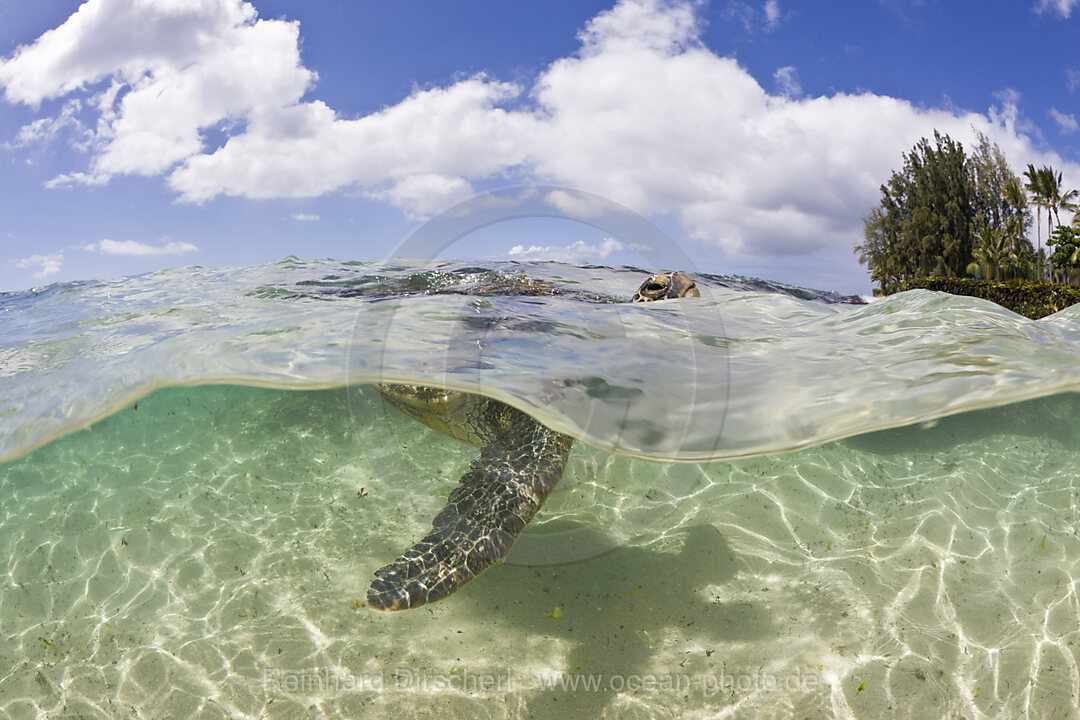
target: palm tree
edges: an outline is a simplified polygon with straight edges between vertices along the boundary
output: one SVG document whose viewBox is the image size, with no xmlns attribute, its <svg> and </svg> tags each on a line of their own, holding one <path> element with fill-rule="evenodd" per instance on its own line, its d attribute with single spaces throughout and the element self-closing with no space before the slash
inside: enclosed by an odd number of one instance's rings
<svg viewBox="0 0 1080 720">
<path fill-rule="evenodd" d="M 1048 210 L 1053 213 L 1056 225 L 1060 225 L 1059 209 L 1073 210 L 1075 206 L 1072 201 L 1078 197 L 1078 193 L 1075 189 L 1066 191 L 1062 189 L 1062 173 L 1058 172 L 1055 176 L 1052 168 L 1048 166 L 1039 172 L 1045 172 L 1044 186 L 1046 190 Z"/>
<path fill-rule="evenodd" d="M 1044 185 L 1047 191 L 1048 213 L 1053 212 L 1055 224 L 1060 225 L 1059 209 L 1074 210 L 1076 206 L 1072 201 L 1079 195 L 1075 189 L 1066 191 L 1062 189 L 1062 173 L 1058 172 L 1055 176 L 1052 168 L 1048 166 L 1044 170 L 1046 174 Z M 1065 282 L 1070 284 L 1073 274 L 1071 265 L 1076 261 L 1071 259 L 1064 270 Z"/>
<path fill-rule="evenodd" d="M 1004 184 L 1002 191 L 1002 196 L 1010 210 L 1009 217 L 1018 220 L 1015 228 L 1020 234 L 1018 239 L 1023 237 L 1027 226 L 1030 222 L 1030 218 L 1026 194 L 1018 179 L 1014 177 Z"/>
<path fill-rule="evenodd" d="M 1030 225 L 1031 219 L 1027 195 L 1018 178 L 1014 176 L 1002 187 L 1002 197 L 1010 211 L 1004 222 L 1005 231 L 1011 240 L 1011 247 L 1007 264 L 1007 268 L 1011 276 L 1031 279 L 1030 264 L 1027 260 L 1034 250 L 1025 236 Z"/>
<path fill-rule="evenodd" d="M 1029 181 L 1026 187 L 1033 196 L 1033 203 L 1039 208 L 1045 207 L 1048 212 L 1048 235 L 1053 232 L 1054 224 L 1060 225 L 1059 209 L 1075 210 L 1077 206 L 1074 202 L 1080 195 L 1076 189 L 1064 190 L 1062 186 L 1062 173 L 1053 171 L 1052 166 L 1045 166 L 1037 170 L 1030 163 L 1025 174 Z M 1041 250 L 1041 232 L 1038 244 Z"/>
<path fill-rule="evenodd" d="M 986 226 L 979 233 L 977 237 L 977 244 L 973 252 L 973 256 L 985 269 L 984 276 L 989 279 L 992 270 L 995 281 L 1001 281 L 1001 268 L 1010 262 L 1011 249 L 1009 236 L 999 228 Z"/>
<path fill-rule="evenodd" d="M 1047 198 L 1049 192 L 1045 185 L 1045 176 L 1044 169 L 1036 170 L 1032 164 L 1028 164 L 1028 168 L 1024 174 L 1028 179 L 1025 189 L 1031 194 L 1032 198 L 1031 202 L 1036 208 L 1037 222 L 1036 220 L 1038 249 L 1038 279 L 1043 279 L 1042 264 L 1041 231 L 1041 209 L 1049 206 Z"/>
<path fill-rule="evenodd" d="M 1035 249 L 1026 238 L 1022 229 L 1024 225 L 1022 216 L 1013 215 L 1006 219 L 1004 232 L 1011 242 L 1005 265 L 1005 270 L 1010 278 L 1020 278 L 1028 280 L 1033 279 L 1035 269 L 1032 262 L 1035 255 Z"/>
</svg>

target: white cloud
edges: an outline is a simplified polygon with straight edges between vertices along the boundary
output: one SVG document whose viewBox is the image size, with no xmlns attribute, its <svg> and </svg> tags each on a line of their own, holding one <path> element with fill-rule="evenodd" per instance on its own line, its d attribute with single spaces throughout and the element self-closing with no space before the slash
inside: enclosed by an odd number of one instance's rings
<svg viewBox="0 0 1080 720">
<path fill-rule="evenodd" d="M 320 216 L 317 214 L 295 213 L 290 215 L 291 219 L 301 222 L 316 222 L 320 220 Z"/>
<path fill-rule="evenodd" d="M 521 244 L 511 248 L 505 257 L 514 260 L 543 261 L 555 261 L 569 263 L 601 262 L 616 251 L 625 249 L 621 242 L 609 237 L 604 237 L 598 245 L 592 245 L 579 240 L 567 246 L 540 246 L 532 245 L 527 248 Z"/>
<path fill-rule="evenodd" d="M 129 0 L 91 0 L 84 4 L 60 26 L 43 34 L 32 45 L 21 47 L 0 69 L 7 99 L 35 105 L 46 99 L 58 97 L 114 74 L 130 83 L 153 82 L 153 75 L 181 64 L 199 63 L 220 44 L 223 36 L 229 29 L 254 20 L 254 8 L 246 3 L 215 0 L 156 0 L 133 2 Z"/>
<path fill-rule="evenodd" d="M 878 187 L 917 140 L 937 128 L 961 140 L 973 140 L 972 126 L 990 135 L 1010 157 L 1034 160 L 1029 141 L 1016 133 L 1017 112 L 1006 103 L 991 115 L 918 108 L 903 100 L 870 94 L 793 99 L 768 94 L 733 58 L 720 57 L 695 43 L 695 35 L 676 36 L 665 48 L 626 46 L 613 53 L 586 46 L 578 55 L 554 62 L 538 79 L 533 91 L 542 118 L 531 157 L 535 174 L 545 180 L 587 189 L 646 213 L 673 212 L 693 237 L 724 249 L 731 256 L 770 256 L 808 252 L 824 247 L 847 253 L 861 239 L 862 217 L 878 198 Z M 652 12 L 664 13 L 664 6 L 654 4 Z M 621 12 L 626 2 L 609 12 Z"/>
<path fill-rule="evenodd" d="M 89 0 L 61 26 L 0 64 L 0 74 L 8 99 L 30 104 L 76 92 L 88 93 L 83 112 L 99 112 L 90 167 L 58 176 L 51 185 L 106 182 L 116 174 L 163 175 L 184 202 L 206 202 L 220 195 L 254 198 L 312 197 L 348 188 L 389 203 L 416 217 L 435 213 L 469 196 L 476 184 L 512 179 L 583 188 L 644 213 L 670 213 L 694 239 L 723 249 L 731 257 L 758 259 L 825 250 L 852 263 L 851 247 L 861 240 L 862 216 L 878 201 L 878 188 L 917 140 L 938 130 L 969 143 L 978 129 L 999 144 L 1014 166 L 1052 164 L 1063 171 L 1070 186 L 1080 185 L 1080 166 L 1034 148 L 1016 93 L 1004 93 L 987 113 L 918 107 L 902 99 L 868 93 L 803 97 L 794 68 L 781 68 L 774 77 L 780 92 L 770 93 L 733 58 L 718 56 L 699 42 L 698 2 L 675 0 L 623 0 L 591 20 L 579 35 L 579 51 L 548 66 L 529 84 L 504 83 L 480 74 L 439 87 L 418 88 L 402 101 L 360 118 L 342 118 L 322 101 L 301 99 L 315 76 L 300 65 L 296 23 L 256 20 L 252 6 L 239 0 Z M 204 147 L 201 131 L 220 128 L 226 140 L 219 148 Z M 732 14 L 748 5 L 731 3 Z"/>
<path fill-rule="evenodd" d="M 77 99 L 72 99 L 65 103 L 57 116 L 40 118 L 25 125 L 19 129 L 14 143 L 15 147 L 23 147 L 37 143 L 46 143 L 52 141 L 65 129 L 72 129 L 76 135 L 75 145 L 85 148 L 92 138 L 92 134 L 84 128 L 77 116 L 83 104 Z"/>
<path fill-rule="evenodd" d="M 461 200 L 472 191 L 465 177 L 489 177 L 526 161 L 527 139 L 538 122 L 529 114 L 504 111 L 497 104 L 517 97 L 521 89 L 514 85 L 489 81 L 481 75 L 441 88 L 418 91 L 396 105 L 355 120 L 342 120 L 322 102 L 298 104 L 284 109 L 257 123 L 249 123 L 246 133 L 234 137 L 212 154 L 195 155 L 169 176 L 169 183 L 186 201 L 201 202 L 221 194 L 254 197 L 312 197 L 357 184 L 370 194 L 415 214 L 426 214 Z"/>
<path fill-rule="evenodd" d="M 802 89 L 798 79 L 797 71 L 794 66 L 784 66 L 776 70 L 773 76 L 780 93 L 786 97 L 795 98 L 802 95 Z"/>
<path fill-rule="evenodd" d="M 99 242 L 81 246 L 80 249 L 97 252 L 108 255 L 145 256 L 164 255 L 175 255 L 198 251 L 198 247 L 190 243 L 168 240 L 162 245 L 151 245 L 135 241 L 116 241 L 108 239 L 104 239 Z"/>
<path fill-rule="evenodd" d="M 628 2 L 620 2 L 613 8 L 602 12 L 590 20 L 578 36 L 582 44 L 581 54 L 586 55 L 629 52 L 644 50 L 662 53 L 672 53 L 682 50 L 689 43 L 697 44 L 699 24 L 695 9 L 698 3 L 693 1 L 635 0 Z"/>
<path fill-rule="evenodd" d="M 1072 11 L 1077 4 L 1080 3 L 1080 0 L 1038 0 L 1036 7 L 1036 12 L 1042 13 L 1048 11 L 1056 12 L 1066 19 L 1070 17 Z"/>
<path fill-rule="evenodd" d="M 765 27 L 766 31 L 771 31 L 777 27 L 781 19 L 781 11 L 777 0 L 767 0 L 764 6 L 763 10 L 765 17 Z"/>
<path fill-rule="evenodd" d="M 437 173 L 409 175 L 395 182 L 388 189 L 368 192 L 370 197 L 387 201 L 404 210 L 410 218 L 421 218 L 460 203 L 474 194 L 470 183 L 459 177 L 448 177 Z"/>
<path fill-rule="evenodd" d="M 723 14 L 726 19 L 739 21 L 743 26 L 744 29 L 748 34 L 754 31 L 756 12 L 751 6 L 739 0 L 729 0 Z"/>
<path fill-rule="evenodd" d="M 1062 132 L 1066 134 L 1076 132 L 1080 129 L 1077 119 L 1073 114 L 1062 113 L 1052 106 L 1048 113 L 1059 126 Z"/>
<path fill-rule="evenodd" d="M 32 105 L 87 88 L 111 77 L 109 87 L 92 96 L 102 118 L 96 133 L 100 147 L 91 161 L 91 172 L 67 174 L 61 183 L 96 182 L 115 174 L 155 175 L 204 150 L 201 130 L 238 117 L 253 121 L 280 108 L 295 105 L 315 77 L 299 64 L 298 23 L 257 20 L 254 7 L 240 0 L 88 0 L 58 28 L 49 31 L 0 64 L 0 79 L 7 100 Z"/>
<path fill-rule="evenodd" d="M 8 264 L 12 265 L 20 269 L 27 269 L 38 268 L 32 274 L 33 279 L 41 279 L 60 272 L 63 260 L 63 251 L 45 255 L 40 255 L 36 254 L 26 258 L 9 260 Z"/>
<path fill-rule="evenodd" d="M 778 0 L 766 0 L 759 10 L 743 0 L 729 0 L 720 14 L 727 19 L 739 22 L 747 34 L 752 34 L 762 28 L 767 33 L 775 30 L 784 18 Z"/>
<path fill-rule="evenodd" d="M 610 205 L 601 201 L 595 201 L 588 196 L 563 190 L 552 190 L 544 198 L 544 202 L 569 217 L 583 222 L 603 215 L 611 210 Z"/>
<path fill-rule="evenodd" d="M 1070 67 L 1065 69 L 1066 77 L 1066 86 L 1070 93 L 1073 93 L 1080 88 L 1080 68 L 1074 68 Z"/>
<path fill-rule="evenodd" d="M 107 184 L 110 179 L 108 175 L 100 174 L 89 174 L 76 171 L 76 172 L 61 174 L 45 182 L 45 187 L 52 189 L 69 187 L 77 185 L 81 185 L 90 186 Z"/>
</svg>

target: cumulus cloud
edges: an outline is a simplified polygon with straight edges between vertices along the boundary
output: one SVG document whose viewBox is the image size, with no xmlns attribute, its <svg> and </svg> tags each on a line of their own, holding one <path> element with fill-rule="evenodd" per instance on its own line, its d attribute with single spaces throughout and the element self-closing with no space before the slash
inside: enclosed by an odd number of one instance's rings
<svg viewBox="0 0 1080 720">
<path fill-rule="evenodd" d="M 409 175 L 393 182 L 388 189 L 368 192 L 370 197 L 386 201 L 404 210 L 410 219 L 422 218 L 463 201 L 474 194 L 471 185 L 462 178 L 431 173 Z"/>
<path fill-rule="evenodd" d="M 8 264 L 20 269 L 32 269 L 36 268 L 32 274 L 33 279 L 41 279 L 55 274 L 60 271 L 63 261 L 63 251 L 45 255 L 36 254 L 26 258 L 9 260 Z"/>
<path fill-rule="evenodd" d="M 974 140 L 974 127 L 998 142 L 1009 157 L 1034 160 L 1030 142 L 1016 132 L 1016 102 L 1005 102 L 986 115 L 916 107 L 903 100 L 868 93 L 794 99 L 770 94 L 733 58 L 719 56 L 699 45 L 693 25 L 681 24 L 668 43 L 600 51 L 587 40 L 579 54 L 556 61 L 538 78 L 533 93 L 542 115 L 532 156 L 534 172 L 542 178 L 591 190 L 643 212 L 673 212 L 693 237 L 726 250 L 732 256 L 771 256 L 812 251 L 825 246 L 847 251 L 861 239 L 861 218 L 877 199 L 879 185 L 899 162 L 901 153 L 937 128 L 961 140 Z M 664 13 L 666 6 L 651 3 L 652 12 Z M 608 13 L 619 14 L 628 4 L 623 2 Z"/>
<path fill-rule="evenodd" d="M 300 66 L 297 23 L 258 20 L 251 4 L 237 0 L 88 0 L 62 24 L 0 63 L 0 80 L 7 100 L 37 107 L 42 101 L 89 88 L 108 78 L 108 86 L 91 92 L 102 121 L 96 131 L 100 147 L 92 159 L 90 172 L 67 174 L 65 182 L 98 183 L 115 174 L 156 175 L 204 150 L 202 130 L 237 117 L 251 120 L 295 104 L 313 81 L 314 74 Z"/>
<path fill-rule="evenodd" d="M 544 202 L 566 216 L 584 222 L 601 216 L 611 211 L 611 206 L 602 200 L 598 200 L 581 194 L 562 190 L 552 190 L 544 198 Z"/>
<path fill-rule="evenodd" d="M 182 201 L 200 203 L 221 196 L 298 199 L 349 189 L 396 206 L 413 218 L 433 214 L 468 197 L 477 184 L 510 179 L 579 187 L 645 213 L 664 213 L 681 222 L 689 236 L 735 257 L 764 258 L 829 250 L 851 262 L 851 246 L 861 240 L 862 217 L 878 198 L 878 186 L 917 140 L 936 129 L 969 143 L 978 129 L 1000 145 L 1015 166 L 1049 163 L 1063 170 L 1071 187 L 1080 184 L 1080 167 L 1034 149 L 1015 93 L 1005 93 L 985 113 L 918 107 L 902 99 L 868 93 L 803 96 L 794 67 L 778 69 L 772 94 L 733 58 L 720 56 L 701 43 L 697 1 L 623 0 L 593 18 L 580 32 L 577 52 L 553 62 L 528 83 L 506 83 L 481 73 L 441 86 L 418 89 L 395 104 L 360 118 L 343 118 L 322 101 L 303 99 L 316 77 L 300 64 L 297 23 L 258 19 L 251 5 L 240 0 L 89 0 L 63 24 L 0 63 L 0 78 L 8 100 L 30 104 L 75 93 L 87 96 L 83 111 L 98 113 L 90 166 L 56 177 L 53 186 L 104 182 L 119 174 L 161 175 Z M 730 12 L 750 9 L 756 22 L 783 19 L 779 3 L 751 6 L 733 1 Z M 217 129 L 224 142 L 210 148 L 202 133 Z"/>
<path fill-rule="evenodd" d="M 555 261 L 569 263 L 599 262 L 604 260 L 616 251 L 625 249 L 621 242 L 609 237 L 604 237 L 598 245 L 592 245 L 580 240 L 566 246 L 540 246 L 532 245 L 527 248 L 523 245 L 517 245 L 511 248 L 505 257 L 512 260 L 545 261 Z"/>
<path fill-rule="evenodd" d="M 1067 134 L 1080 130 L 1080 124 L 1078 124 L 1077 118 L 1072 114 L 1062 113 L 1052 106 L 1049 111 L 1049 114 L 1058 125 L 1062 132 Z"/>
<path fill-rule="evenodd" d="M 465 178 L 494 176 L 525 161 L 529 138 L 537 122 L 530 114 L 505 111 L 497 104 L 517 97 L 522 90 L 515 85 L 491 81 L 481 75 L 441 88 L 418 91 L 396 105 L 355 120 L 339 119 L 329 107 L 318 101 L 288 107 L 261 121 L 249 123 L 246 131 L 212 153 L 195 155 L 170 175 L 169 182 L 184 200 L 201 202 L 222 194 L 250 197 L 312 197 L 357 184 L 374 197 L 385 200 L 414 214 L 424 214 L 466 198 L 472 190 Z"/>
<path fill-rule="evenodd" d="M 170 240 L 161 245 L 152 245 L 135 241 L 116 241 L 108 239 L 104 239 L 99 242 L 85 245 L 80 248 L 89 251 L 96 251 L 102 254 L 111 255 L 140 256 L 175 255 L 198 251 L 198 247 L 190 243 Z"/>
</svg>

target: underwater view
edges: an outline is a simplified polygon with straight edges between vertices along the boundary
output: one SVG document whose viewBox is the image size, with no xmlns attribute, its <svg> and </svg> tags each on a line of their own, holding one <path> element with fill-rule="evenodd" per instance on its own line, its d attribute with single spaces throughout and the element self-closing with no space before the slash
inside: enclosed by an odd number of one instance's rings
<svg viewBox="0 0 1080 720">
<path fill-rule="evenodd" d="M 1035 322 L 979 299 L 915 290 L 872 302 L 747 278 L 691 273 L 701 296 L 638 304 L 628 301 L 653 269 L 544 263 L 417 261 L 349 263 L 291 259 L 241 268 L 189 267 L 118 280 L 64 283 L 0 298 L 0 718 L 670 718 L 1080 717 L 1080 305 Z M 374 574 L 422 537 L 480 451 L 411 419 L 387 403 L 374 384 L 383 382 L 421 384 L 493 397 L 574 438 L 564 476 L 505 560 L 443 600 L 409 610 L 382 613 L 364 605 Z"/>
</svg>

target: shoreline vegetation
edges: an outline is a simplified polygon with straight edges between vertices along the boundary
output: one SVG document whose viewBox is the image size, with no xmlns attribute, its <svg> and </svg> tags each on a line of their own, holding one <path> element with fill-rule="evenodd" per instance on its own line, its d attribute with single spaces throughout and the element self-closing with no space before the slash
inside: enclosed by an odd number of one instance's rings
<svg viewBox="0 0 1080 720">
<path fill-rule="evenodd" d="M 1080 301 L 1080 191 L 1063 188 L 1061 173 L 1048 166 L 1037 169 L 1029 163 L 1022 179 L 1012 171 L 999 147 L 976 129 L 976 145 L 968 153 L 962 144 L 934 130 L 933 140 L 923 137 L 903 158 L 903 167 L 880 186 L 881 200 L 864 218 L 864 242 L 854 248 L 860 263 L 866 264 L 878 296 L 919 287 L 990 300 L 1027 317 L 1037 320 Z M 1072 213 L 1070 224 L 1061 223 L 1060 211 Z M 1034 245 L 1027 235 L 1035 229 Z M 1045 237 L 1042 218 L 1045 209 Z"/>
</svg>

